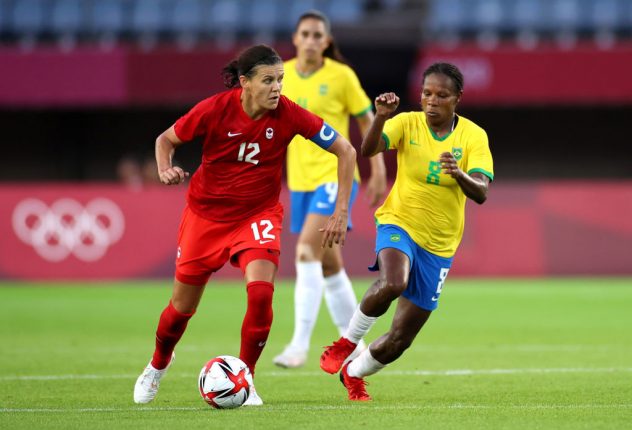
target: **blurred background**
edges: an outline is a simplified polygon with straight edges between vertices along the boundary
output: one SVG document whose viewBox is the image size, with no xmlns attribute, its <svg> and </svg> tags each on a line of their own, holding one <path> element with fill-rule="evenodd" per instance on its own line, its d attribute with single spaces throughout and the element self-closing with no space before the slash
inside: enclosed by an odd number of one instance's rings
<svg viewBox="0 0 632 430">
<path fill-rule="evenodd" d="M 198 101 L 223 89 L 219 71 L 243 48 L 254 43 L 270 43 L 286 60 L 294 56 L 290 38 L 299 15 L 309 9 L 318 8 L 330 17 L 337 42 L 371 99 L 383 91 L 395 91 L 402 99 L 401 111 L 418 109 L 421 72 L 437 60 L 453 62 L 465 73 L 465 92 L 458 112 L 487 130 L 495 163 L 495 179 L 485 206 L 468 204 L 465 235 L 452 272 L 456 276 L 632 276 L 632 0 L 0 0 L 0 128 L 3 138 L 0 178 L 0 279 L 110 279 L 172 276 L 177 227 L 186 189 L 158 186 L 153 157 L 154 138 Z M 365 267 L 373 260 L 374 231 L 372 210 L 361 197 L 353 212 L 355 228 L 346 247 L 347 270 L 354 276 L 370 276 Z M 192 172 L 199 165 L 200 145 L 190 144 L 177 151 L 177 163 Z M 281 277 L 292 277 L 294 237 L 284 232 Z M 387 155 L 388 178 L 396 174 L 395 156 Z M 368 173 L 368 161 L 359 159 L 361 172 Z M 219 276 L 240 276 L 228 267 Z M 351 136 L 357 148 L 361 142 L 356 129 Z"/>
</svg>

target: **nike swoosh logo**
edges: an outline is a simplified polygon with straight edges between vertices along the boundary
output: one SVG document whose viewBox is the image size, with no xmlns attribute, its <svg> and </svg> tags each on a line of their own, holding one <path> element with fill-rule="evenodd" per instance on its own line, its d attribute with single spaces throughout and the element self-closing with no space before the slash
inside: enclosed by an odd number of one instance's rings
<svg viewBox="0 0 632 430">
<path fill-rule="evenodd" d="M 268 243 L 274 241 L 272 240 L 260 240 L 259 243 L 262 244 Z"/>
<path fill-rule="evenodd" d="M 241 133 L 234 133 L 228 132 L 228 137 L 232 137 L 237 136 L 242 134 L 244 133 L 239 132 Z"/>
<path fill-rule="evenodd" d="M 431 299 L 433 301 L 438 301 L 438 297 L 433 296 Z"/>
<path fill-rule="evenodd" d="M 258 343 L 259 348 L 260 347 L 264 347 L 266 343 L 266 341 L 262 341 Z"/>
</svg>

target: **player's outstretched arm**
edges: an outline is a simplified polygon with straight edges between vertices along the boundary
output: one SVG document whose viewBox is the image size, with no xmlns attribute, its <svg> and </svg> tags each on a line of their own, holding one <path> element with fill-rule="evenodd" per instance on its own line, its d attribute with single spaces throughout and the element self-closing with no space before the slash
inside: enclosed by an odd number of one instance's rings
<svg viewBox="0 0 632 430">
<path fill-rule="evenodd" d="M 385 122 L 398 107 L 400 99 L 395 93 L 390 92 L 381 94 L 375 99 L 376 113 L 375 118 L 363 140 L 361 148 L 361 154 L 366 157 L 370 157 L 386 150 L 386 143 L 382 137 L 382 133 Z"/>
<path fill-rule="evenodd" d="M 455 179 L 462 190 L 467 197 L 479 204 L 484 203 L 486 199 L 490 181 L 488 177 L 481 173 L 475 172 L 469 175 L 458 167 L 457 161 L 452 153 L 448 152 L 445 152 L 440 155 L 439 163 L 440 161 L 443 173 L 448 174 Z"/>
<path fill-rule="evenodd" d="M 337 156 L 338 160 L 338 190 L 336 204 L 336 208 L 324 227 L 319 230 L 323 233 L 322 246 L 332 247 L 334 243 L 344 245 L 346 235 L 348 219 L 349 201 L 353 182 L 356 159 L 356 151 L 347 139 L 338 134 L 336 140 L 327 150 Z"/>
<path fill-rule="evenodd" d="M 189 176 L 189 172 L 185 172 L 181 167 L 171 165 L 173 157 L 176 148 L 184 143 L 177 136 L 173 126 L 172 126 L 157 137 L 155 145 L 155 152 L 159 176 L 162 183 L 168 185 L 175 185 L 184 182 L 185 178 Z"/>
</svg>

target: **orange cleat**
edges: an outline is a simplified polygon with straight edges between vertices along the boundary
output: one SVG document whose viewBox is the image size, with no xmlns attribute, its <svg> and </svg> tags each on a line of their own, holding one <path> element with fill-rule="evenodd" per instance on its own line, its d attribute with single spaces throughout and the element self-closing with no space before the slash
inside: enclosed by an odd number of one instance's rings
<svg viewBox="0 0 632 430">
<path fill-rule="evenodd" d="M 365 387 L 366 383 L 363 378 L 353 377 L 348 375 L 347 371 L 350 361 L 343 366 L 343 367 L 340 373 L 340 379 L 342 383 L 348 391 L 348 396 L 349 400 L 356 401 L 368 401 L 372 400 L 372 399 L 367 392 Z"/>
<path fill-rule="evenodd" d="M 340 339 L 336 341 L 331 345 L 325 348 L 325 350 L 321 356 L 320 361 L 320 365 L 321 369 L 328 373 L 333 374 L 339 372 L 345 360 L 356 348 L 357 344 L 353 343 L 342 336 Z"/>
</svg>

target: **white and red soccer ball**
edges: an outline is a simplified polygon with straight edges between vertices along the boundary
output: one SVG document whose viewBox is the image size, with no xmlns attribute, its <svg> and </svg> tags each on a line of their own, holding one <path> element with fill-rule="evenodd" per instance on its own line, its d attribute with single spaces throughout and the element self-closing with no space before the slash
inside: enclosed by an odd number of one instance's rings
<svg viewBox="0 0 632 430">
<path fill-rule="evenodd" d="M 248 398 L 253 381 L 250 371 L 246 364 L 238 358 L 232 356 L 223 355 L 214 358 L 207 362 L 201 370 L 199 377 L 199 390 L 202 397 L 207 403 L 215 408 L 222 409 L 229 409 L 236 408 L 244 404 Z"/>
</svg>

